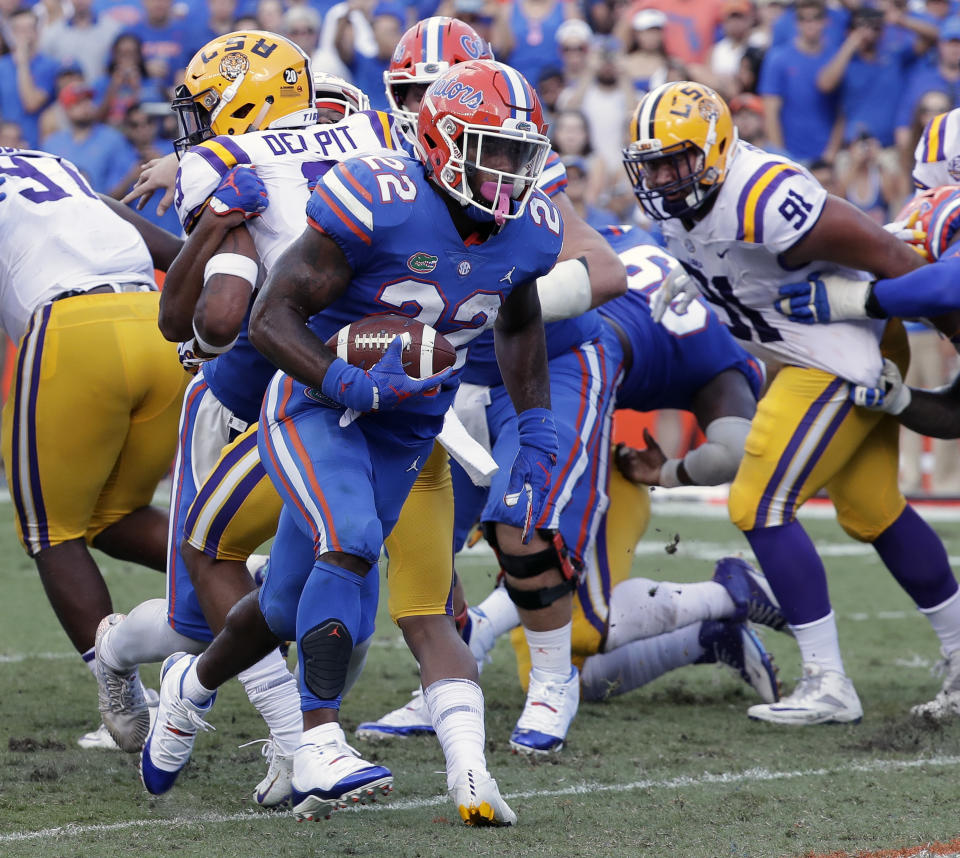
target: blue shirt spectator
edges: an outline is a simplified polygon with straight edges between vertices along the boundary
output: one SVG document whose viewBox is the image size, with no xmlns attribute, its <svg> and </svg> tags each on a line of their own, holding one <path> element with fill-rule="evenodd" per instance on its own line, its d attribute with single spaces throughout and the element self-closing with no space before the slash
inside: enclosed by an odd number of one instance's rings
<svg viewBox="0 0 960 858">
<path fill-rule="evenodd" d="M 0 115 L 4 119 L 18 123 L 29 146 L 36 146 L 38 142 L 38 127 L 39 115 L 53 98 L 59 65 L 58 61 L 37 51 L 38 40 L 37 19 L 30 9 L 23 8 L 12 13 L 7 20 L 10 42 L 10 53 L 0 57 Z"/>
<path fill-rule="evenodd" d="M 824 39 L 831 45 L 835 47 L 842 43 L 850 21 L 850 12 L 844 8 L 827 7 L 826 11 L 827 21 L 824 33 Z M 795 13 L 797 4 L 793 3 L 776 21 L 773 28 L 771 48 L 792 43 L 798 36 L 797 17 Z"/>
<path fill-rule="evenodd" d="M 64 156 L 78 167 L 96 191 L 108 194 L 124 178 L 134 156 L 124 136 L 114 128 L 96 121 L 97 109 L 93 101 L 93 91 L 88 85 L 81 83 L 71 83 L 60 92 L 59 100 L 63 107 L 68 121 L 68 128 L 49 135 L 43 142 L 44 148 L 52 153 Z"/>
<path fill-rule="evenodd" d="M 162 86 L 148 76 L 142 52 L 142 47 L 139 37 L 129 32 L 118 36 L 112 47 L 106 74 L 93 82 L 94 98 L 100 109 L 100 118 L 111 124 L 119 124 L 130 106 L 137 103 L 158 102 L 168 102 Z"/>
<path fill-rule="evenodd" d="M 71 16 L 62 18 L 44 27 L 40 40 L 40 51 L 59 61 L 61 65 L 79 65 L 88 84 L 104 74 L 112 43 L 122 27 L 116 21 L 104 16 L 98 16 L 93 9 L 93 0 L 72 0 L 73 11 Z"/>
<path fill-rule="evenodd" d="M 898 140 L 902 138 L 909 127 L 918 103 L 924 93 L 936 90 L 945 93 L 949 98 L 953 106 L 960 104 L 960 17 L 952 17 L 946 21 L 942 27 L 936 49 L 936 63 L 923 62 L 916 64 L 906 84 L 905 90 L 901 85 L 901 96 L 899 100 L 896 119 L 897 134 Z"/>
<path fill-rule="evenodd" d="M 514 3 L 510 16 L 510 31 L 513 37 L 513 45 L 505 61 L 518 70 L 531 82 L 536 82 L 545 68 L 559 66 L 562 62 L 556 37 L 557 30 L 566 18 L 564 3 L 559 0 L 547 4 L 546 14 L 541 17 L 534 17 L 526 12 L 525 5 L 521 0 Z M 538 3 L 536 8 L 541 9 L 543 4 Z"/>
<path fill-rule="evenodd" d="M 170 86 L 176 77 L 186 66 L 194 52 L 193 35 L 188 24 L 173 16 L 173 0 L 142 0 L 146 14 L 145 19 L 127 30 L 140 38 L 148 75 L 163 86 Z"/>
<path fill-rule="evenodd" d="M 836 97 L 820 92 L 816 86 L 817 76 L 833 54 L 825 41 L 826 13 L 822 0 L 801 0 L 796 5 L 798 35 L 793 42 L 770 49 L 762 65 L 758 91 L 763 96 L 767 115 L 767 137 L 774 146 L 785 149 L 793 159 L 809 161 L 834 153 L 828 151 L 832 144 L 831 135 L 836 119 Z"/>
</svg>

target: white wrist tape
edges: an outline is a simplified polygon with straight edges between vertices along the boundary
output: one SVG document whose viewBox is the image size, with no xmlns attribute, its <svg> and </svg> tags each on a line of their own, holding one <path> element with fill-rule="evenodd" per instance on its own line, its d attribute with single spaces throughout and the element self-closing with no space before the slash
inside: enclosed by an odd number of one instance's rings
<svg viewBox="0 0 960 858">
<path fill-rule="evenodd" d="M 259 268 L 257 261 L 241 254 L 233 253 L 218 253 L 211 257 L 206 264 L 204 271 L 204 287 L 213 276 L 220 274 L 235 276 L 248 282 L 253 290 L 256 286 L 258 278 Z"/>
<path fill-rule="evenodd" d="M 198 348 L 203 352 L 210 355 L 219 355 L 228 352 L 234 346 L 237 341 L 239 334 L 232 339 L 228 344 L 220 346 L 213 345 L 206 342 L 198 331 L 195 320 L 193 323 L 194 340 Z"/>
<path fill-rule="evenodd" d="M 706 442 L 686 455 L 682 461 L 685 470 L 695 485 L 718 485 L 731 481 L 736 473 L 743 455 L 745 441 L 749 432 L 751 420 L 741 417 L 730 416 L 716 419 L 705 428 Z M 678 474 L 681 459 L 670 459 L 661 466 L 660 484 L 664 487 L 672 487 L 683 485 Z"/>
<path fill-rule="evenodd" d="M 537 290 L 541 306 L 541 311 L 544 322 L 551 322 L 578 316 L 590 309 L 592 301 L 592 295 L 588 271 L 584 263 L 578 259 L 569 259 L 556 264 L 549 273 L 537 279 Z"/>
<path fill-rule="evenodd" d="M 821 278 L 826 287 L 831 316 L 831 321 L 841 321 L 867 318 L 866 301 L 873 281 L 867 280 L 855 280 L 842 275 L 830 274 Z"/>
</svg>

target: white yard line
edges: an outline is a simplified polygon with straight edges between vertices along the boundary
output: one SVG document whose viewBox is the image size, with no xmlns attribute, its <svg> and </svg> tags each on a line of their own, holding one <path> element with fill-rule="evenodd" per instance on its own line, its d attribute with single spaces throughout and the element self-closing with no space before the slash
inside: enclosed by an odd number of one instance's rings
<svg viewBox="0 0 960 858">
<path fill-rule="evenodd" d="M 505 794 L 505 799 L 545 799 L 580 795 L 591 796 L 601 793 L 656 789 L 672 790 L 715 785 L 750 784 L 805 778 L 817 779 L 852 772 L 871 774 L 901 771 L 926 767 L 950 768 L 960 765 L 960 756 L 947 756 L 916 760 L 877 760 L 865 762 L 849 762 L 837 767 L 806 770 L 771 771 L 760 767 L 738 772 L 709 773 L 659 780 L 641 780 L 625 783 L 583 783 L 554 790 L 535 790 Z M 200 814 L 165 818 L 139 819 L 107 824 L 71 825 L 46 829 L 0 834 L 0 843 L 53 840 L 129 830 L 167 827 L 190 828 L 209 824 L 260 821 L 288 823 L 288 815 L 251 811 L 237 814 Z M 430 798 L 398 800 L 350 809 L 350 812 L 382 812 L 387 813 L 422 809 L 446 804 L 449 800 L 445 795 Z"/>
</svg>

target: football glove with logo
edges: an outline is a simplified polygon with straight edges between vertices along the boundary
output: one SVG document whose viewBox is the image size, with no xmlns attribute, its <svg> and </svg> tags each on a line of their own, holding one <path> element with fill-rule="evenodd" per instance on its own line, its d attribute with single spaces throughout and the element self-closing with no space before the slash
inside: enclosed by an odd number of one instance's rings
<svg viewBox="0 0 960 858">
<path fill-rule="evenodd" d="M 779 288 L 780 299 L 774 302 L 775 309 L 790 320 L 803 324 L 825 323 L 869 318 L 866 306 L 872 284 L 870 281 L 855 280 L 839 275 L 811 276 L 804 282 L 787 284 Z"/>
<path fill-rule="evenodd" d="M 852 387 L 849 394 L 850 399 L 857 405 L 872 410 L 882 411 L 894 415 L 898 415 L 904 411 L 910 403 L 912 397 L 910 388 L 905 385 L 897 365 L 888 359 L 884 359 L 884 365 L 878 385 L 874 387 L 858 385 Z"/>
<path fill-rule="evenodd" d="M 550 409 L 534 408 L 521 412 L 518 416 L 519 449 L 512 466 L 506 491 L 502 499 L 500 521 L 520 529 L 522 542 L 527 544 L 532 537 L 537 523 L 547 511 L 546 507 L 552 478 L 552 469 L 556 465 L 558 452 L 558 441 L 554 417 Z"/>
<path fill-rule="evenodd" d="M 259 216 L 267 209 L 269 202 L 265 186 L 253 167 L 248 165 L 240 165 L 229 171 L 223 178 L 210 199 L 209 205 L 215 214 L 224 216 L 232 212 L 243 212 L 246 220 Z"/>
</svg>

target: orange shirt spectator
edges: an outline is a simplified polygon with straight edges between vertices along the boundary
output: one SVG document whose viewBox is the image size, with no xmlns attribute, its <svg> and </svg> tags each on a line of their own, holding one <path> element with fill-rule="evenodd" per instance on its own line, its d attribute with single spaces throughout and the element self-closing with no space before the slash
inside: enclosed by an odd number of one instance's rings
<svg viewBox="0 0 960 858">
<path fill-rule="evenodd" d="M 631 20 L 636 11 L 644 9 L 657 9 L 665 13 L 668 19 L 664 32 L 665 47 L 668 55 L 686 64 L 705 65 L 708 61 L 710 51 L 714 43 L 718 25 L 722 22 L 723 0 L 639 0 L 628 15 Z"/>
</svg>

